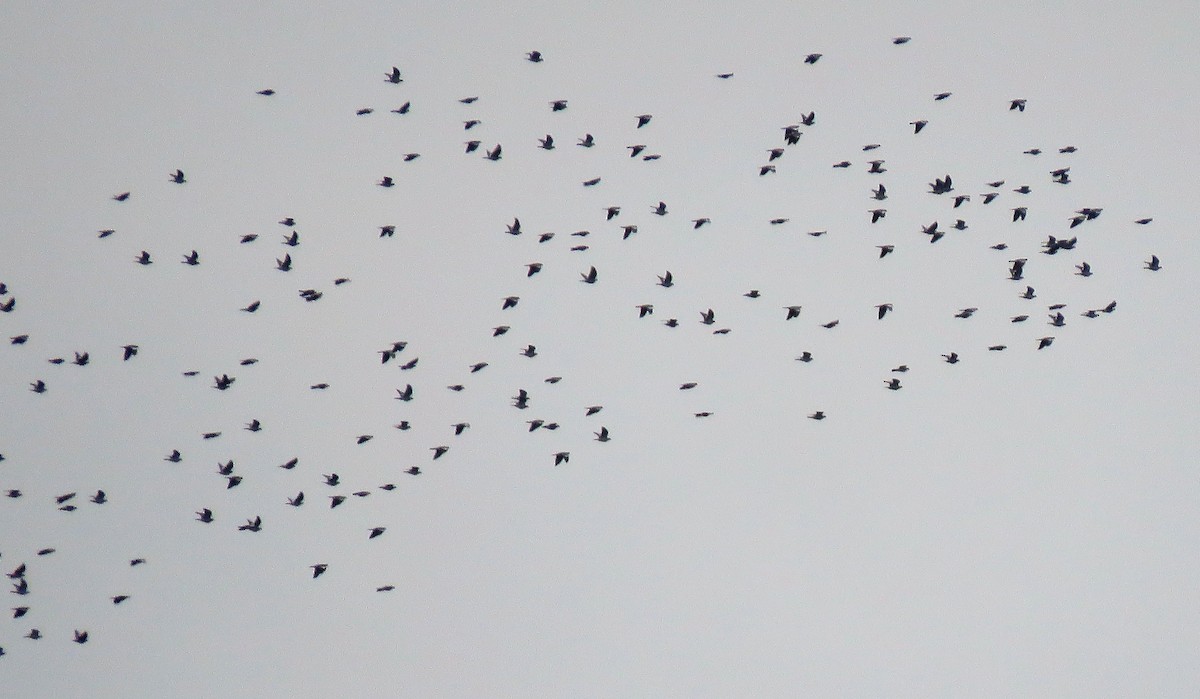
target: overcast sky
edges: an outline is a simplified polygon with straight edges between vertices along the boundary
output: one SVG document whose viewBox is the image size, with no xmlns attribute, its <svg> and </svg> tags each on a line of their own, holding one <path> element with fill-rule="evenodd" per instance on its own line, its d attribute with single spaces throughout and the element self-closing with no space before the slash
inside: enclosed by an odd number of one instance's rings
<svg viewBox="0 0 1200 699">
<path fill-rule="evenodd" d="M 22 696 L 898 696 L 1190 696 L 1200 682 L 1195 426 L 1200 418 L 1193 211 L 1199 17 L 1189 3 L 905 3 L 739 3 L 359 3 L 298 11 L 293 3 L 46 3 L 0 8 L 0 275 L 16 305 L 0 317 L 0 487 L 23 495 L 0 499 L 0 571 L 25 563 L 29 594 L 6 600 L 30 612 L 0 624 L 0 682 Z M 816 118 L 762 177 L 769 151 L 810 111 Z M 1047 236 L 1078 237 L 1076 249 L 1041 255 Z M 232 459 L 242 484 L 230 489 L 216 467 Z M 1099 218 L 1067 228 L 1081 207 L 1103 208 Z M 956 191 L 934 196 L 928 184 L 949 174 Z M 386 365 L 377 353 L 399 340 L 409 344 Z M 932 245 L 921 230 L 936 220 L 946 236 Z M 1028 258 L 1022 281 L 1008 279 L 1014 258 Z M 1062 303 L 1065 326 L 1051 327 L 1049 305 Z M 1054 184 L 1049 171 L 1068 166 L 1070 184 Z M 227 392 L 212 388 L 221 373 L 237 378 Z M 236 529 L 258 515 L 262 532 Z"/>
</svg>

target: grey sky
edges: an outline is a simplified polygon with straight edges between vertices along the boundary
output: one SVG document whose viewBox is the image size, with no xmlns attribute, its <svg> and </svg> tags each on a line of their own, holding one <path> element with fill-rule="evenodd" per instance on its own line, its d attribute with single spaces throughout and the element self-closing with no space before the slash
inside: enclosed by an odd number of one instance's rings
<svg viewBox="0 0 1200 699">
<path fill-rule="evenodd" d="M 27 563 L 29 615 L 0 623 L 1 681 L 24 696 L 1049 696 L 1189 696 L 1200 681 L 1195 427 L 1199 418 L 1192 211 L 1198 17 L 1190 4 L 920 3 L 575 4 L 568 3 L 362 3 L 300 12 L 290 3 L 144 3 L 0 9 L 0 274 L 18 305 L 0 318 L 0 338 L 29 334 L 26 345 L 0 344 L 0 487 L 25 493 L 0 502 L 0 571 Z M 763 178 L 756 174 L 783 131 L 811 110 L 817 119 Z M 927 184 L 949 173 L 972 201 L 955 210 Z M 1025 301 L 1006 270 L 1020 256 L 1038 298 Z M 1045 237 L 1079 233 L 1077 250 L 1039 255 Z M 970 224 L 930 246 L 920 226 Z M 228 491 L 216 465 L 232 459 L 244 483 Z M 1104 214 L 1069 232 L 1068 217 L 1088 205 Z M 295 217 L 300 245 L 282 246 L 283 216 Z M 410 344 L 382 367 L 377 351 L 400 339 Z M 1065 303 L 1065 328 L 1046 324 L 1051 303 Z M 53 498 L 74 490 L 79 510 L 60 513 Z M 90 351 L 87 367 L 45 361 Z M 1052 184 L 1048 171 L 1069 165 L 1071 185 Z M 526 431 L 533 418 L 562 423 L 558 431 Z M 1004 179 L 995 203 L 982 205 L 988 181 Z M 228 392 L 210 387 L 222 372 L 238 377 Z M 510 406 L 519 387 L 532 395 L 527 411 Z M 83 499 L 101 487 L 112 501 L 100 507 Z M 865 172 L 873 157 L 886 160 L 887 174 Z M 634 143 L 662 159 L 629 158 Z M 1080 317 L 1116 299 L 1115 313 Z M 257 535 L 235 527 L 261 515 Z M 411 382 L 415 400 L 393 400 Z M 294 271 L 273 269 L 290 252 Z M 594 264 L 597 284 L 577 281 Z M 500 162 L 481 156 L 500 142 Z M 195 248 L 200 266 L 179 264 Z M 670 269 L 676 286 L 654 285 Z"/>
</svg>

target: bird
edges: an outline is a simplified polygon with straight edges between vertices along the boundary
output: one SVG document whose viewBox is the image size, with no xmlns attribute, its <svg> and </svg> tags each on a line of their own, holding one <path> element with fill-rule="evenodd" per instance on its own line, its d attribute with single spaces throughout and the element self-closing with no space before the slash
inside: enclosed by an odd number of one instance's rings
<svg viewBox="0 0 1200 699">
<path fill-rule="evenodd" d="M 182 461 L 181 452 L 176 449 L 171 451 L 167 457 L 164 457 L 164 460 L 170 462 L 174 463 L 178 463 Z"/>
<path fill-rule="evenodd" d="M 652 115 L 648 114 L 641 114 L 636 116 L 637 124 L 636 128 L 641 128 L 648 124 L 652 120 Z"/>
<path fill-rule="evenodd" d="M 884 381 L 888 389 L 893 390 L 898 390 L 902 387 L 899 379 L 892 378 Z"/>
<path fill-rule="evenodd" d="M 170 174 L 169 177 L 171 181 L 178 184 L 182 184 L 186 182 L 185 174 L 181 169 L 177 169 L 174 173 Z"/>
<path fill-rule="evenodd" d="M 958 311 L 955 315 L 956 318 L 969 318 L 978 311 L 978 308 L 972 307 L 964 308 Z"/>
<path fill-rule="evenodd" d="M 256 94 L 264 96 L 271 96 L 277 93 L 275 90 L 268 88 L 261 90 L 257 91 Z"/>
<path fill-rule="evenodd" d="M 446 453 L 449 449 L 449 446 L 439 446 L 430 448 L 434 453 L 433 458 L 434 460 L 438 459 Z"/>
<path fill-rule="evenodd" d="M 701 312 L 701 322 L 707 325 L 711 325 L 715 323 L 715 315 L 714 311 L 710 307 L 707 311 Z"/>
<path fill-rule="evenodd" d="M 885 303 L 883 304 L 879 304 L 876 306 L 877 310 L 877 319 L 882 320 L 887 313 L 893 309 L 893 305 L 890 303 Z"/>
<path fill-rule="evenodd" d="M 698 386 L 698 382 L 685 382 L 679 386 L 679 390 L 689 390 L 694 388 Z"/>
<path fill-rule="evenodd" d="M 759 173 L 760 176 L 763 176 L 769 173 L 775 173 L 776 169 L 774 165 L 767 164 L 767 165 L 760 166 Z"/>
<path fill-rule="evenodd" d="M 108 502 L 107 496 L 104 490 L 97 490 L 95 494 L 90 498 L 91 502 L 98 504 L 103 504 Z"/>
<path fill-rule="evenodd" d="M 577 145 L 586 148 L 590 148 L 595 146 L 595 139 L 591 133 L 586 133 L 585 136 L 577 141 Z"/>
<path fill-rule="evenodd" d="M 521 352 L 521 354 L 527 357 L 531 358 L 537 355 L 536 347 L 532 344 L 528 344 Z"/>
<path fill-rule="evenodd" d="M 286 504 L 290 506 L 297 507 L 302 506 L 304 501 L 304 495 L 303 491 L 299 491 L 296 496 L 287 498 Z"/>
<path fill-rule="evenodd" d="M 1010 261 L 1011 265 L 1009 271 L 1011 280 L 1019 280 L 1023 278 L 1023 270 L 1027 260 L 1026 258 L 1019 258 Z"/>
<path fill-rule="evenodd" d="M 823 324 L 822 323 L 822 327 L 826 329 L 831 329 L 837 326 L 841 322 L 836 319 Z"/>
<path fill-rule="evenodd" d="M 555 149 L 553 135 L 548 134 L 543 138 L 538 139 L 540 145 L 539 147 L 545 150 L 551 150 Z"/>
<path fill-rule="evenodd" d="M 734 73 L 730 72 L 720 73 L 714 76 L 721 79 L 728 79 L 733 77 Z"/>
<path fill-rule="evenodd" d="M 1014 99 L 1010 101 L 1009 111 L 1016 110 L 1023 112 L 1025 111 L 1026 103 L 1026 99 Z"/>
<path fill-rule="evenodd" d="M 665 288 L 669 288 L 674 285 L 673 275 L 668 269 L 664 275 L 658 276 L 659 282 L 656 284 Z"/>
<path fill-rule="evenodd" d="M 887 255 L 894 252 L 894 245 L 887 244 L 875 246 L 880 249 L 879 259 L 881 259 Z"/>
<path fill-rule="evenodd" d="M 393 66 L 390 72 L 385 73 L 385 81 L 395 84 L 403 82 L 400 71 L 398 67 Z"/>
<path fill-rule="evenodd" d="M 565 451 L 561 451 L 554 454 L 554 465 L 557 466 L 563 463 L 569 462 L 570 453 Z"/>
<path fill-rule="evenodd" d="M 329 486 L 336 486 L 340 484 L 340 476 L 336 472 L 329 474 L 321 474 L 325 484 Z"/>
<path fill-rule="evenodd" d="M 607 427 L 601 426 L 600 432 L 594 432 L 595 437 L 595 441 L 604 442 L 610 441 L 609 432 Z"/>
<path fill-rule="evenodd" d="M 197 520 L 203 523 L 212 523 L 214 520 L 212 510 L 207 508 L 201 510 L 196 512 Z"/>
<path fill-rule="evenodd" d="M 946 99 L 953 94 L 950 92 L 942 92 L 934 95 L 934 101 L 941 101 Z"/>
<path fill-rule="evenodd" d="M 283 272 L 291 271 L 293 263 L 290 254 L 285 254 L 283 259 L 276 258 L 276 269 Z"/>
<path fill-rule="evenodd" d="M 1162 269 L 1159 258 L 1155 255 L 1151 255 L 1151 259 L 1145 263 L 1144 269 L 1152 271 L 1158 271 Z"/>
<path fill-rule="evenodd" d="M 822 411 L 818 410 L 808 416 L 808 418 L 815 420 L 822 420 L 826 418 L 826 414 Z"/>
<path fill-rule="evenodd" d="M 502 310 L 509 309 L 515 307 L 518 303 L 520 297 L 516 296 L 508 296 L 503 299 Z"/>
<path fill-rule="evenodd" d="M 568 100 L 554 100 L 550 102 L 552 111 L 556 112 L 565 110 L 567 108 Z"/>
<path fill-rule="evenodd" d="M 1039 338 L 1037 348 L 1039 350 L 1043 349 L 1050 346 L 1055 338 L 1052 336 L 1048 336 Z"/>
<path fill-rule="evenodd" d="M 252 520 L 248 519 L 246 525 L 239 525 L 238 530 L 243 531 L 257 532 L 261 531 L 262 527 L 261 516 L 257 516 Z"/>
<path fill-rule="evenodd" d="M 147 251 L 143 250 L 138 257 L 135 258 L 135 262 L 144 266 L 152 264 L 152 260 L 150 255 Z"/>
<path fill-rule="evenodd" d="M 368 115 L 374 112 L 374 108 L 364 107 L 356 110 L 355 114 L 358 116 L 363 116 Z"/>
<path fill-rule="evenodd" d="M 798 305 L 793 305 L 789 306 L 785 306 L 786 314 L 785 320 L 791 320 L 799 317 L 802 307 Z"/>
<path fill-rule="evenodd" d="M 1013 209 L 1012 220 L 1013 222 L 1026 219 L 1027 209 L 1026 207 L 1017 207 Z"/>
<path fill-rule="evenodd" d="M 637 144 L 625 147 L 630 151 L 630 158 L 636 157 L 645 150 L 647 146 L 643 144 Z"/>
<path fill-rule="evenodd" d="M 900 45 L 905 44 L 911 41 L 911 37 L 905 36 L 900 36 L 892 38 L 892 43 L 895 45 Z"/>
<path fill-rule="evenodd" d="M 112 199 L 119 202 L 124 202 L 128 200 L 131 195 L 131 192 L 127 191 L 112 196 Z"/>
<path fill-rule="evenodd" d="M 399 107 L 395 109 L 391 110 L 391 113 L 401 114 L 401 115 L 409 113 L 411 106 L 411 102 L 406 101 Z"/>
<path fill-rule="evenodd" d="M 909 123 L 914 126 L 914 134 L 919 134 L 924 127 L 928 124 L 928 120 L 918 120 Z"/>
<path fill-rule="evenodd" d="M 809 64 L 814 64 L 821 58 L 823 54 L 817 53 L 813 53 L 807 55 L 804 60 L 804 63 Z"/>
<path fill-rule="evenodd" d="M 601 182 L 601 177 L 596 177 L 582 182 L 583 186 L 595 186 Z"/>
<path fill-rule="evenodd" d="M 328 564 L 322 563 L 314 564 L 309 566 L 313 571 L 312 578 L 315 579 L 323 574 L 327 571 Z"/>
<path fill-rule="evenodd" d="M 110 598 L 114 605 L 118 605 L 130 598 L 130 595 L 124 594 L 120 594 Z"/>
<path fill-rule="evenodd" d="M 74 635 L 73 642 L 80 644 L 86 643 L 88 641 L 89 635 L 88 631 L 74 630 Z"/>
<path fill-rule="evenodd" d="M 597 280 L 597 269 L 592 265 L 587 273 L 581 273 L 581 281 L 590 284 L 594 284 Z"/>
<path fill-rule="evenodd" d="M 659 201 L 656 207 L 652 208 L 652 213 L 660 216 L 664 216 L 668 213 L 666 204 L 662 201 Z"/>
<path fill-rule="evenodd" d="M 372 539 L 376 538 L 380 536 L 386 531 L 386 527 L 381 526 L 377 526 L 370 529 L 368 539 Z"/>
<path fill-rule="evenodd" d="M 1087 277 L 1092 275 L 1091 266 L 1085 261 L 1084 261 L 1077 265 L 1076 266 L 1077 270 L 1076 275 L 1078 276 Z"/>
<path fill-rule="evenodd" d="M 639 310 L 639 318 L 644 318 L 644 317 L 653 313 L 653 304 L 641 304 L 635 307 Z"/>
<path fill-rule="evenodd" d="M 501 160 L 501 155 L 502 149 L 500 144 L 497 144 L 494 148 L 488 151 L 484 157 L 489 160 L 496 161 Z"/>
<path fill-rule="evenodd" d="M 956 352 L 952 352 L 948 354 L 942 354 L 943 359 L 947 363 L 954 364 L 958 362 L 959 360 L 958 354 Z"/>
</svg>

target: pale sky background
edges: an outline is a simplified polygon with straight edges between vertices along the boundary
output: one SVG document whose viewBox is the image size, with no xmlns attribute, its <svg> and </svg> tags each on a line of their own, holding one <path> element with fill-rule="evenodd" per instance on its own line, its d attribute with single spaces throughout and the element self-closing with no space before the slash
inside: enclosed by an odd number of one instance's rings
<svg viewBox="0 0 1200 699">
<path fill-rule="evenodd" d="M 29 334 L 26 345 L 0 344 L 0 487 L 25 494 L 0 500 L 0 571 L 27 564 L 27 617 L 0 622 L 0 682 L 14 696 L 698 697 L 1193 696 L 1200 681 L 1200 494 L 1194 433 L 1200 417 L 1193 207 L 1200 17 L 1193 3 L 929 3 L 354 3 L 299 10 L 294 3 L 27 3 L 0 8 L 0 277 L 18 304 L 0 317 L 0 338 Z M 813 110 L 817 120 L 763 178 L 757 174 L 787 126 Z M 972 201 L 955 210 L 927 184 L 947 174 Z M 1076 234 L 1076 250 L 1041 256 L 1042 240 Z M 1104 207 L 1100 217 L 1069 232 L 1068 217 L 1081 207 Z M 930 246 L 920 226 L 970 224 Z M 232 459 L 244 483 L 228 491 L 216 465 Z M 300 246 L 281 246 L 283 216 L 296 218 Z M 399 360 L 380 366 L 377 350 L 407 340 Z M 1047 326 L 1048 304 L 1065 303 L 1066 327 Z M 1022 283 L 1006 278 L 1014 257 L 1029 257 Z M 53 497 L 75 491 L 77 512 L 59 512 Z M 372 491 L 330 511 L 328 495 Z M 87 367 L 46 362 L 88 350 Z M 558 431 L 526 431 L 533 418 L 560 422 Z M 1000 197 L 985 207 L 979 195 L 1001 178 Z M 237 376 L 230 391 L 212 390 L 213 375 Z M 1052 184 L 1049 170 L 1069 166 L 1071 184 Z M 527 411 L 510 406 L 519 387 L 532 395 Z M 882 181 L 891 196 L 879 205 L 868 194 Z M 883 176 L 865 172 L 870 158 L 886 159 Z M 305 287 L 325 292 L 314 304 L 296 296 Z M 633 143 L 662 159 L 629 159 Z M 257 514 L 261 533 L 235 529 Z M 1115 299 L 1115 313 L 1081 317 Z M 287 251 L 296 269 L 273 269 Z M 392 399 L 409 382 L 414 401 Z M 577 281 L 594 264 L 596 285 Z M 878 322 L 875 303 L 896 307 Z M 497 142 L 502 160 L 481 158 Z M 179 264 L 195 248 L 200 266 Z M 670 269 L 675 287 L 654 285 Z"/>
</svg>

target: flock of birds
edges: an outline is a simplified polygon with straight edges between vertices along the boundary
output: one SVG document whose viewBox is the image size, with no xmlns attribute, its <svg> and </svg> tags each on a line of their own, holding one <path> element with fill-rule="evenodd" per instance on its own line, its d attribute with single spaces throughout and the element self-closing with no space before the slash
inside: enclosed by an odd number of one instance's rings
<svg viewBox="0 0 1200 699">
<path fill-rule="evenodd" d="M 963 193 L 950 173 L 929 181 L 928 195 L 944 199 L 948 217 L 922 225 L 921 233 L 931 245 L 969 226 L 959 214 L 967 204 L 990 205 L 1005 193 L 1005 179 L 986 182 L 986 191 Z M 1042 351 L 1052 346 L 1057 331 L 1069 324 L 1066 304 L 1052 303 L 1039 313 L 1032 302 L 1040 296 L 1026 277 L 1030 257 L 1004 257 L 1004 267 L 996 270 L 1012 281 L 1017 296 L 1030 302 L 1030 311 L 1009 317 L 1010 324 L 1037 323 L 1054 330 L 1034 333 L 1029 347 Z M 282 506 L 338 508 L 379 491 L 390 492 L 402 487 L 392 482 L 349 490 L 339 473 L 332 471 L 310 479 L 299 479 L 297 488 L 278 501 Z M 7 570 L 13 593 L 21 603 L 11 609 L 11 617 L 23 624 L 37 617 L 37 560 L 56 553 L 47 546 Z M 1044 256 L 1077 254 L 1084 245 L 1073 230 L 1099 218 L 1104 209 L 1082 206 L 1061 225 L 1066 232 L 1048 236 L 1039 248 Z M 249 535 L 262 532 L 271 525 L 271 513 L 226 518 L 219 503 L 200 505 L 193 514 L 198 526 L 226 526 Z M 758 177 L 776 175 L 778 162 L 802 141 L 803 129 L 816 128 L 817 114 L 811 111 L 781 128 L 783 141 L 768 148 Z M 866 172 L 882 178 L 867 194 L 864 220 L 869 227 L 883 222 L 888 214 L 889 189 L 882 177 L 889 171 L 883 158 L 865 161 Z M 275 259 L 274 273 L 291 273 L 301 256 L 302 240 L 295 217 L 279 219 L 285 251 Z M 460 437 L 472 427 L 466 420 L 448 424 L 446 443 L 430 445 L 428 463 L 412 465 L 402 471 L 405 477 L 420 477 L 428 466 L 452 453 L 452 437 Z M 373 361 L 407 372 L 419 366 L 406 341 L 399 340 L 379 349 Z M 110 496 L 102 489 L 86 497 L 74 492 L 54 494 L 52 506 L 68 514 L 82 507 L 106 507 Z M 684 322 L 701 324 L 714 335 L 727 335 L 733 328 L 719 323 L 714 308 L 696 308 L 691 320 L 669 317 L 660 321 L 666 328 L 679 328 Z M 617 438 L 602 421 L 603 404 L 578 405 L 578 416 L 587 420 L 593 441 L 602 444 Z M 596 223 L 611 226 L 623 241 L 639 233 L 638 224 L 619 221 L 630 206 L 606 206 Z M 0 322 L 20 323 L 19 291 L 0 281 Z M 527 234 L 519 217 L 497 223 L 497 234 L 549 243 L 555 233 Z M 506 156 L 502 144 L 473 139 L 466 140 L 464 151 L 494 162 Z M 34 625 L 22 635 L 31 641 L 52 637 L 83 644 L 90 640 L 86 629 L 50 634 Z M 241 487 L 246 477 L 231 458 L 217 465 L 216 476 L 224 480 L 224 491 Z M 147 340 L 138 340 L 104 353 L 103 360 L 134 363 Z M 641 142 L 622 146 L 630 158 L 652 161 L 668 156 Z M 94 359 L 89 351 L 74 351 L 72 355 L 47 357 L 51 365 L 89 366 Z M 464 376 L 446 387 L 454 393 L 466 390 L 465 378 L 488 369 L 493 361 L 481 360 L 463 368 Z M 556 432 L 562 425 L 553 419 L 541 417 L 522 421 L 527 432 Z M 212 391 L 237 390 L 238 376 L 225 371 L 211 375 Z M 535 401 L 529 387 L 516 387 L 510 401 L 513 410 L 526 411 Z M 658 125 L 652 113 L 630 115 L 631 132 L 642 133 Z M 899 392 L 908 364 L 898 364 L 882 381 L 887 390 Z M 547 467 L 571 464 L 571 449 L 557 447 L 545 453 Z M 1047 170 L 1049 185 L 1066 186 L 1072 182 L 1070 165 Z M 1078 312 L 1079 317 L 1096 318 L 1115 312 L 1119 304 L 1113 300 Z M 36 376 L 29 379 L 28 390 L 36 395 L 56 390 L 55 379 Z M 792 323 L 804 317 L 802 304 L 787 303 L 780 308 L 779 322 Z M 579 284 L 602 284 L 606 275 L 593 264 L 579 272 Z M 330 571 L 330 562 L 305 562 L 296 568 L 318 579 Z M 392 397 L 405 404 L 417 400 L 417 388 L 407 380 Z M 204 263 L 199 250 L 183 251 L 175 263 L 195 267 Z M 889 300 L 875 304 L 875 320 L 885 323 L 897 306 Z M 651 318 L 664 304 L 646 302 L 632 308 L 640 319 Z M 1013 224 L 1025 222 L 1030 206 L 1022 198 L 1011 208 Z M 664 270 L 653 284 L 668 292 L 678 283 L 672 270 Z M 528 146 L 553 152 L 561 142 L 547 133 Z M 573 147 L 589 149 L 604 147 L 591 132 L 578 136 Z M 675 215 L 666 201 L 644 203 L 651 216 Z M 590 230 L 578 230 L 570 252 L 587 252 Z M 306 304 L 320 301 L 327 291 L 303 287 L 297 294 Z M 502 316 L 522 303 L 520 293 L 498 299 Z M 168 186 L 187 186 L 189 181 L 183 169 L 174 169 L 166 178 Z M 385 536 L 390 529 L 381 523 L 361 532 L 367 542 Z M 140 266 L 162 264 L 150 251 L 142 250 L 131 259 Z M 877 244 L 879 264 L 887 264 L 898 243 Z M 401 69 L 394 67 L 383 74 L 385 82 L 398 86 L 406 82 Z M 521 276 L 531 279 L 544 271 L 544 261 L 526 263 Z M 9 335 L 10 346 L 37 346 L 28 333 Z M 45 496 L 10 486 L 3 493 L 9 499 Z M 136 206 L 136 199 L 130 190 L 110 197 L 121 206 Z M 186 460 L 183 451 L 171 447 L 162 459 L 175 465 Z M 910 121 L 913 137 L 921 137 L 931 120 L 921 119 Z M 493 338 L 507 335 L 514 327 L 500 322 L 487 330 Z M 1164 269 L 1158 257 L 1150 254 L 1142 266 L 1151 273 Z M 697 230 L 713 224 L 711 216 L 689 218 L 690 227 Z M 531 360 L 539 355 L 538 346 L 528 342 L 517 354 Z M 462 122 L 463 132 L 473 135 L 483 120 L 473 117 Z M 1079 260 L 1075 274 L 1085 278 L 1093 275 L 1091 262 Z M 548 109 L 555 113 L 570 108 L 568 99 L 549 100 Z M 976 307 L 963 307 L 953 316 L 966 322 L 980 310 Z M 268 429 L 258 418 L 244 423 L 245 431 L 257 433 Z M 1025 99 L 1011 99 L 1006 109 L 1020 113 L 1028 107 Z M 394 176 L 381 176 L 374 184 L 385 189 L 398 185 Z M 239 309 L 240 313 L 255 314 L 263 303 L 255 299 Z M 962 361 L 958 351 L 946 351 L 940 358 L 950 365 Z M 241 235 L 239 245 L 262 244 L 257 233 Z M 277 465 L 286 472 L 297 468 L 302 460 L 297 456 Z M 538 51 L 529 51 L 524 59 L 537 65 L 548 59 Z M 802 351 L 795 359 L 805 364 L 818 361 L 811 350 Z M 132 598 L 125 592 L 110 595 L 112 605 L 122 605 Z M 393 238 L 395 225 L 379 226 L 378 238 Z M 1029 184 L 1007 190 L 1024 198 L 1034 190 Z M 807 414 L 812 421 L 833 418 L 820 408 Z M 314 502 L 307 484 L 329 491 Z M 803 58 L 804 64 L 817 65 L 823 54 L 812 53 Z M 751 288 L 742 295 L 750 300 L 764 297 L 761 290 Z M 411 101 L 390 111 L 400 116 L 411 112 Z M 700 382 L 689 381 L 678 384 L 679 391 L 693 391 Z M 830 331 L 841 322 L 835 318 L 816 323 Z M 394 582 L 372 586 L 380 593 L 397 589 Z M 220 430 L 200 433 L 203 441 L 221 438 Z M 182 376 L 199 380 L 202 372 L 188 367 Z M 712 418 L 714 410 L 694 410 L 694 418 Z M 375 109 L 366 106 L 353 111 L 359 118 L 372 114 Z M 943 92 L 931 96 L 934 103 L 948 100 L 953 93 Z M 364 432 L 354 439 L 359 446 L 376 437 Z M 393 427 L 404 432 L 412 428 L 410 420 L 402 420 Z M 602 180 L 601 176 L 582 181 L 584 187 L 596 187 Z M 851 168 L 855 164 L 847 160 L 831 163 L 833 168 Z M 111 238 L 117 231 L 107 228 L 99 230 L 100 239 Z M 1008 249 L 1008 244 L 999 241 L 989 247 L 998 253 Z M 327 382 L 310 383 L 312 392 L 330 388 Z M 347 276 L 332 279 L 334 289 L 351 281 Z M 1061 157 L 1077 152 L 1074 146 L 1059 147 Z M 864 154 L 883 148 L 879 143 L 862 146 Z M 787 223 L 789 218 L 773 218 L 767 222 L 776 227 Z M 989 344 L 988 351 L 1006 351 L 1007 344 Z M 401 156 L 406 163 L 421 157 L 414 151 Z M 548 375 L 543 382 L 552 386 L 564 378 Z M 144 557 L 128 561 L 131 568 L 146 564 Z M 895 37 L 892 44 L 907 45 L 910 37 Z M 257 91 L 263 98 L 273 98 L 275 89 Z M 732 80 L 734 73 L 718 73 L 716 80 Z M 1023 153 L 1035 158 L 1043 152 L 1033 147 Z M 1134 225 L 1149 225 L 1152 218 L 1133 219 Z M 250 357 L 239 362 L 244 368 L 258 361 Z M 470 106 L 478 97 L 467 97 L 458 101 Z M 821 237 L 827 231 L 810 231 L 812 237 Z"/>
</svg>

